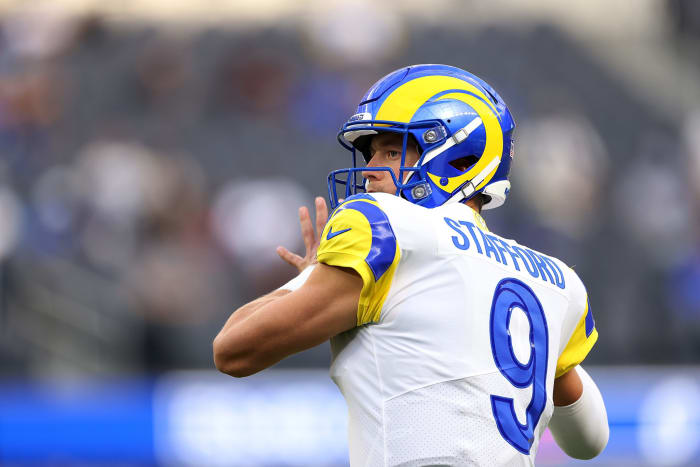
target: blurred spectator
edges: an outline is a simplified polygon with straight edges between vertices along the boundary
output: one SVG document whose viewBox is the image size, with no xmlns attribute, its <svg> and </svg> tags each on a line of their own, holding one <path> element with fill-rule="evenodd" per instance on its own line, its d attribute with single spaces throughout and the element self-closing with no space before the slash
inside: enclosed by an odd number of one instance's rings
<svg viewBox="0 0 700 467">
<path fill-rule="evenodd" d="M 318 60 L 330 66 L 349 68 L 377 63 L 391 58 L 399 52 L 404 40 L 403 24 L 396 9 L 381 3 L 373 3 L 367 0 L 358 0 L 351 2 L 331 2 L 319 4 L 312 15 L 307 15 L 304 30 L 308 41 L 307 45 Z"/>
<path fill-rule="evenodd" d="M 689 341 L 693 343 L 685 348 L 687 359 L 700 352 L 700 318 L 700 218 L 697 214 L 700 210 L 700 111 L 688 116 L 682 129 L 684 152 L 687 157 L 685 163 L 684 171 L 685 179 L 678 180 L 680 190 L 684 185 L 690 187 L 687 193 L 690 197 L 689 215 L 687 219 L 688 224 L 685 228 L 688 236 L 688 244 L 682 255 L 677 256 L 667 277 L 667 304 L 681 319 L 684 327 L 693 338 Z"/>
<path fill-rule="evenodd" d="M 686 182 L 689 186 L 695 213 L 700 212 L 700 108 L 686 118 L 682 130 L 684 146 L 684 150 L 687 157 L 686 162 L 685 172 L 688 178 Z M 695 216 L 695 238 L 698 238 L 698 233 L 700 233 L 700 216 Z"/>
<path fill-rule="evenodd" d="M 42 59 L 49 58 L 61 51 L 73 40 L 77 18 L 70 14 L 58 4 L 34 2 L 26 2 L 5 17 L 3 23 L 4 34 L 9 52 L 17 57 L 27 60 Z"/>
<path fill-rule="evenodd" d="M 244 113 L 256 117 L 266 117 L 274 120 L 284 117 L 289 101 L 294 74 L 294 68 L 289 61 L 289 57 L 274 50 L 251 43 L 243 43 L 228 52 L 219 65 L 209 98 L 211 105 L 215 112 L 232 113 Z"/>
<path fill-rule="evenodd" d="M 245 271 L 249 285 L 247 292 L 251 296 L 259 295 L 274 288 L 292 272 L 282 263 L 276 252 L 276 248 L 281 245 L 293 250 L 301 250 L 301 236 L 298 225 L 298 207 L 304 205 L 309 206 L 312 198 L 306 190 L 292 180 L 279 177 L 272 179 L 246 180 L 234 181 L 224 186 L 215 198 L 212 213 L 212 227 L 218 241 L 231 256 L 239 268 Z"/>
<path fill-rule="evenodd" d="M 601 137 L 582 114 L 554 114 L 547 117 L 525 121 L 519 129 L 513 165 L 513 182 L 523 193 L 543 224 L 559 233 L 575 239 L 583 239 L 601 220 L 599 213 L 600 205 L 603 201 L 603 188 L 607 182 L 609 162 L 607 153 Z"/>
<path fill-rule="evenodd" d="M 33 174 L 42 168 L 48 158 L 54 157 L 46 151 L 50 143 L 48 130 L 61 116 L 61 80 L 51 66 L 41 66 L 23 67 L 4 74 L 0 73 L 0 152 L 9 162 L 9 168 L 12 172 L 17 185 L 23 186 L 31 181 Z"/>
<path fill-rule="evenodd" d="M 700 41 L 700 5 L 697 1 L 691 0 L 667 0 L 668 7 L 674 32 L 682 37 Z"/>
<path fill-rule="evenodd" d="M 22 204 L 13 190 L 6 186 L 0 185 L 0 264 L 9 255 L 11 254 L 20 236 L 22 225 Z"/>
<path fill-rule="evenodd" d="M 353 77 L 344 70 L 340 72 L 327 71 L 314 67 L 307 71 L 309 75 L 294 92 L 294 105 L 289 109 L 288 116 L 289 120 L 296 127 L 303 130 L 312 137 L 318 138 L 325 137 L 329 134 L 335 134 L 358 104 L 363 92 L 351 78 Z"/>
<path fill-rule="evenodd" d="M 642 247 L 641 253 L 652 258 L 662 267 L 666 267 L 680 256 L 688 253 L 690 219 L 688 201 L 688 194 L 683 177 L 677 166 L 674 149 L 675 145 L 671 139 L 657 135 L 644 140 L 635 164 L 628 168 L 624 176 L 614 189 L 615 212 L 621 221 L 620 225 L 630 239 Z"/>
<path fill-rule="evenodd" d="M 83 244 L 87 258 L 97 267 L 104 267 L 108 269 L 124 270 L 137 253 L 137 233 L 138 223 L 144 219 L 152 205 L 165 202 L 167 181 L 166 174 L 161 171 L 155 155 L 141 145 L 130 143 L 99 141 L 86 146 L 78 161 L 79 179 L 82 185 L 82 197 L 90 209 L 82 234 Z"/>
</svg>

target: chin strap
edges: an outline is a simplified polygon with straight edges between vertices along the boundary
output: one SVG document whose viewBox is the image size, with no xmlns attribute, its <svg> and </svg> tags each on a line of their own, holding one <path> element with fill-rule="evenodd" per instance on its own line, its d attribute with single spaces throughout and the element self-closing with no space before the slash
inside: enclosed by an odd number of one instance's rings
<svg viewBox="0 0 700 467">
<path fill-rule="evenodd" d="M 465 185 L 460 189 L 461 195 L 462 193 L 466 199 L 476 191 L 476 187 L 478 187 L 488 175 L 490 173 L 498 166 L 500 162 L 500 158 L 492 160 L 484 169 Z"/>
<path fill-rule="evenodd" d="M 467 199 L 475 193 L 477 186 L 482 183 L 485 178 L 497 167 L 500 162 L 500 158 L 493 160 L 479 173 L 471 180 L 465 184 L 462 188 L 443 204 L 449 204 L 462 201 Z"/>
</svg>

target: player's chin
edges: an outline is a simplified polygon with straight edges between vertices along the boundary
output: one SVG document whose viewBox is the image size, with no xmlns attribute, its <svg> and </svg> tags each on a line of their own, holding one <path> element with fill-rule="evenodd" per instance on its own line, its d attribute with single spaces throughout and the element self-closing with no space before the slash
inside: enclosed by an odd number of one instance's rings
<svg viewBox="0 0 700 467">
<path fill-rule="evenodd" d="M 367 188 L 366 192 L 370 194 L 373 193 L 382 193 L 393 194 L 397 191 L 395 187 L 390 188 L 388 187 L 371 186 Z"/>
</svg>

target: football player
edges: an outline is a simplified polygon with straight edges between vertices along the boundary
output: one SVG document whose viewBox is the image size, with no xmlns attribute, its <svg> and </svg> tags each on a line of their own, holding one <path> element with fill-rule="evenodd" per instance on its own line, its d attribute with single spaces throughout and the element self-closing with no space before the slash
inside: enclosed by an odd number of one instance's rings
<svg viewBox="0 0 700 467">
<path fill-rule="evenodd" d="M 331 375 L 349 406 L 350 465 L 376 466 L 479 465 L 533 465 L 540 438 L 547 425 L 561 448 L 574 458 L 587 459 L 598 455 L 608 442 L 607 413 L 597 386 L 580 365 L 598 338 L 585 287 L 574 271 L 557 259 L 490 232 L 479 212 L 503 205 L 510 190 L 508 176 L 513 156 L 514 121 L 503 99 L 484 81 L 461 69 L 443 65 L 418 65 L 400 69 L 379 80 L 363 97 L 358 109 L 339 132 L 339 142 L 352 152 L 353 166 L 329 174 L 330 219 L 323 199 L 316 199 L 317 237 L 306 209 L 299 211 L 307 250 L 305 259 L 280 247 L 278 254 L 301 270 L 300 275 L 279 289 L 244 306 L 233 313 L 213 343 L 216 368 L 237 378 L 253 374 L 292 354 L 330 339 L 332 351 Z"/>
</svg>

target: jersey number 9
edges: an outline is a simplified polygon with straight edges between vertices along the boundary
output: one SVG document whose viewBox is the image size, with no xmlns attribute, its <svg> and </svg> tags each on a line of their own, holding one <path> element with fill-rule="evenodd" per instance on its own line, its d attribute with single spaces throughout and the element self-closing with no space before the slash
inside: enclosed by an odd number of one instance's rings
<svg viewBox="0 0 700 467">
<path fill-rule="evenodd" d="M 491 307 L 490 322 L 490 332 L 492 353 L 496 364 L 502 375 L 514 386 L 518 388 L 532 387 L 532 396 L 526 411 L 525 425 L 519 422 L 515 413 L 513 398 L 491 395 L 492 411 L 500 433 L 506 441 L 523 454 L 529 455 L 534 438 L 534 430 L 546 405 L 546 379 L 548 356 L 548 331 L 545 316 L 540 302 L 532 290 L 523 282 L 514 278 L 507 278 L 500 281 L 495 290 Z M 509 331 L 511 315 L 514 308 L 520 308 L 526 315 L 530 325 L 529 340 L 531 350 L 529 360 L 524 365 L 515 357 L 512 340 Z"/>
</svg>

